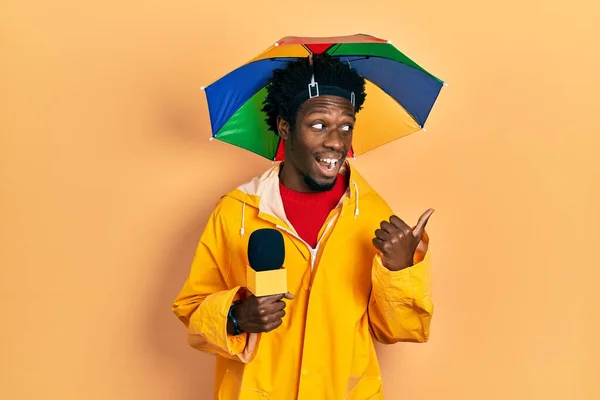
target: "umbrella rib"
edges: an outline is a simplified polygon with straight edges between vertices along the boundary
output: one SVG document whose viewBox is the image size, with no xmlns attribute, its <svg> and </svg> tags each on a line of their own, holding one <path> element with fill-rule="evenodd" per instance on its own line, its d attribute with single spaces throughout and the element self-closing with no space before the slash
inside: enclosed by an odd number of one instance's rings
<svg viewBox="0 0 600 400">
<path fill-rule="evenodd" d="M 402 62 L 395 59 L 378 55 L 358 54 L 335 54 L 337 48 L 329 54 L 333 57 L 339 57 L 337 58 L 346 57 L 359 57 L 351 61 L 365 60 L 371 58 L 375 58 L 388 60 L 396 62 L 405 65 L 422 73 L 424 73 L 430 76 L 441 83 L 445 82 L 417 64 L 413 60 L 409 59 L 412 62 L 419 67 L 416 67 L 413 65 Z M 338 47 L 342 45 L 343 44 L 338 44 Z"/>
<path fill-rule="evenodd" d="M 235 111 L 231 113 L 227 120 L 231 119 L 234 115 L 240 111 L 257 93 L 264 89 L 266 85 L 260 87 L 249 96 Z M 272 62 L 277 62 L 284 63 L 288 62 L 288 61 L 275 58 L 262 59 L 264 60 L 268 60 Z M 212 136 L 218 140 L 225 142 L 221 139 L 217 137 L 219 133 L 223 128 L 227 124 L 224 124 L 219 130 L 212 135 Z M 245 148 L 243 149 L 248 150 L 258 155 L 262 156 L 266 158 L 265 156 L 257 151 Z M 278 142 L 276 146 L 274 154 L 272 158 L 273 160 L 276 156 L 280 143 Z M 277 134 L 269 130 L 269 132 L 272 132 L 275 136 L 280 137 Z"/>
<path fill-rule="evenodd" d="M 338 43 L 333 45 L 336 46 L 330 51 L 326 51 L 333 56 L 334 54 L 339 48 L 342 44 L 343 43 Z"/>
<path fill-rule="evenodd" d="M 412 118 L 415 123 L 417 123 L 422 129 L 422 126 L 411 112 L 406 109 L 396 98 L 392 96 L 385 90 L 380 86 L 374 82 L 370 79 L 365 77 L 366 81 L 367 80 L 373 85 L 378 88 L 387 95 L 397 104 Z"/>
<path fill-rule="evenodd" d="M 365 77 L 365 79 L 368 79 L 372 84 L 376 86 L 385 93 L 393 99 L 402 109 L 406 111 L 406 113 L 415 121 L 413 122 L 417 123 L 420 127 L 421 125 L 413 114 L 406 109 L 397 99 L 392 96 L 385 90 L 381 87 L 373 82 L 372 80 Z M 347 56 L 339 55 L 335 57 L 350 57 L 355 56 L 356 58 L 347 60 L 351 63 L 355 61 L 365 60 L 371 58 L 376 58 L 394 61 L 397 61 L 386 57 L 373 56 L 367 55 L 357 55 Z M 407 64 L 401 63 L 418 71 L 425 72 L 421 70 L 413 67 Z M 424 72 L 436 79 L 434 75 Z"/>
<path fill-rule="evenodd" d="M 366 55 L 338 55 L 337 57 L 355 57 L 357 58 L 347 60 L 351 63 L 357 61 L 364 60 L 372 58 L 377 59 L 399 62 L 396 60 L 385 57 Z M 419 126 L 423 127 L 425 122 L 424 120 L 422 125 L 415 116 L 410 112 L 397 100 L 381 87 L 377 85 L 370 79 L 368 80 L 389 96 L 407 112 L 411 117 Z M 443 81 L 438 78 L 432 74 L 425 70 L 417 68 L 409 64 L 401 63 L 403 65 L 419 72 L 425 74 L 429 76 L 435 80 L 443 84 Z M 436 94 L 436 100 L 439 95 L 439 91 L 437 96 Z M 368 79 L 367 77 L 364 78 Z"/>
<path fill-rule="evenodd" d="M 346 55 L 340 54 L 342 55 L 331 55 L 338 58 L 347 57 L 357 57 L 347 61 L 353 62 L 355 61 L 366 60 L 371 58 L 376 59 L 374 58 L 386 60 L 393 61 L 426 74 L 437 80 L 440 80 L 432 74 L 425 70 L 419 68 L 415 68 L 414 66 L 399 61 L 392 58 L 385 57 L 373 55 L 360 55 L 356 54 L 350 55 Z"/>
<path fill-rule="evenodd" d="M 251 94 L 236 110 L 231 113 L 227 119 L 228 120 L 234 115 L 253 97 L 261 90 L 267 85 L 263 85 L 253 92 Z M 255 61 L 252 63 L 268 60 L 272 62 L 286 63 L 290 61 L 280 59 L 276 58 L 268 58 Z M 223 128 L 224 124 L 222 125 L 218 131 L 214 133 L 213 137 L 217 138 L 216 137 L 222 128 Z M 243 67 L 248 65 L 251 63 L 249 63 L 239 68 L 243 68 Z M 298 58 L 296 57 L 292 57 L 293 59 Z"/>
</svg>

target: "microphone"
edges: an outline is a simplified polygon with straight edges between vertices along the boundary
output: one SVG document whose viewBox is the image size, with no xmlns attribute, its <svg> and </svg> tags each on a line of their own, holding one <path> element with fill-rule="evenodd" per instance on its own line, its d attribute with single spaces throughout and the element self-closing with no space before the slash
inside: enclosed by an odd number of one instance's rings
<svg viewBox="0 0 600 400">
<path fill-rule="evenodd" d="M 287 272 L 283 265 L 285 258 L 285 248 L 283 236 L 278 230 L 269 228 L 255 230 L 250 236 L 248 246 L 248 251 L 247 282 L 246 286 L 249 291 L 257 297 L 278 294 L 283 294 L 287 293 Z"/>
</svg>

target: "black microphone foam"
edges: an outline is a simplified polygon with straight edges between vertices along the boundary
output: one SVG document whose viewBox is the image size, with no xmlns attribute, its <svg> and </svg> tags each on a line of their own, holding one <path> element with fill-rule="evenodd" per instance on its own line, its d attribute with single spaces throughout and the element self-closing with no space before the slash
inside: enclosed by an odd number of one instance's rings
<svg viewBox="0 0 600 400">
<path fill-rule="evenodd" d="M 248 259 L 251 268 L 257 272 L 264 271 L 276 270 L 282 267 L 285 259 L 285 249 L 283 236 L 278 230 L 269 228 L 255 230 L 250 236 L 248 246 Z"/>
</svg>

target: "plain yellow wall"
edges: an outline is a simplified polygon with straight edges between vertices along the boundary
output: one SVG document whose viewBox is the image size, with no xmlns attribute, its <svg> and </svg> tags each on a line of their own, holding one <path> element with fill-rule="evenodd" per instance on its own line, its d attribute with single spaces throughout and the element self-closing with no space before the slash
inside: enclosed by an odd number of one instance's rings
<svg viewBox="0 0 600 400">
<path fill-rule="evenodd" d="M 199 88 L 243 63 L 284 35 L 327 36 L 363 32 L 386 38 L 427 69 L 449 82 L 431 116 L 428 129 L 360 157 L 355 164 L 403 218 L 413 222 L 428 206 L 437 209 L 429 224 L 434 261 L 436 310 L 430 343 L 379 347 L 388 399 L 545 399 L 599 399 L 599 291 L 600 117 L 600 9 L 596 0 L 487 2 L 470 0 L 407 2 L 358 1 L 250 2 L 166 1 L 102 2 L 3 0 L 0 6 L 0 319 L 0 398 L 32 400 L 210 399 L 214 359 L 187 346 L 184 328 L 171 313 L 170 304 L 185 279 L 198 237 L 212 207 L 222 193 L 269 167 L 271 163 L 220 142 L 210 142 L 205 100 Z"/>
</svg>

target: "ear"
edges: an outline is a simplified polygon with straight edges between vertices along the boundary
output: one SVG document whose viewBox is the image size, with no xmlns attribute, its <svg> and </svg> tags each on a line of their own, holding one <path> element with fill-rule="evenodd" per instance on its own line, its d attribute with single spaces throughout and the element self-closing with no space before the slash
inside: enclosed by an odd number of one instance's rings
<svg viewBox="0 0 600 400">
<path fill-rule="evenodd" d="M 289 123 L 280 116 L 278 116 L 277 119 L 277 126 L 279 134 L 282 139 L 282 140 L 287 141 L 290 135 L 290 128 Z"/>
</svg>

